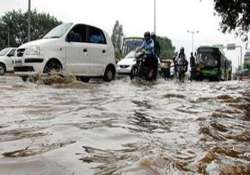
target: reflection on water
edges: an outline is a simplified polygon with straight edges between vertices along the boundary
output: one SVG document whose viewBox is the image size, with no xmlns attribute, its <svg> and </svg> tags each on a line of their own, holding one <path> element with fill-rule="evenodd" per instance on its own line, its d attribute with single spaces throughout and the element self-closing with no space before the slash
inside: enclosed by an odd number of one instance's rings
<svg viewBox="0 0 250 175">
<path fill-rule="evenodd" d="M 14 77 L 0 77 L 0 174 L 22 175 L 31 174 L 46 175 L 55 174 L 76 175 L 80 174 L 117 175 L 148 175 L 183 174 L 233 174 L 246 175 L 250 174 L 250 82 L 222 82 L 218 83 L 194 82 L 187 82 L 183 84 L 179 84 L 173 81 L 165 81 L 161 80 L 153 84 L 142 84 L 132 83 L 126 78 L 109 83 L 98 82 L 82 83 L 72 79 L 64 80 L 60 77 L 49 79 L 44 79 L 36 84 L 32 83 L 24 83 Z"/>
</svg>

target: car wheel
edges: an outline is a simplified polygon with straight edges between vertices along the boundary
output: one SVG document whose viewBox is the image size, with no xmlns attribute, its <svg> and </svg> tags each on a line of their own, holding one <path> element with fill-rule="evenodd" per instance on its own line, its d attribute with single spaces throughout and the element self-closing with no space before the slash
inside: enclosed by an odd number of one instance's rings
<svg viewBox="0 0 250 175">
<path fill-rule="evenodd" d="M 90 80 L 90 78 L 88 77 L 80 77 L 77 79 L 83 82 L 88 83 Z"/>
<path fill-rule="evenodd" d="M 21 78 L 23 82 L 27 82 L 28 78 L 28 76 L 21 76 Z"/>
<path fill-rule="evenodd" d="M 60 62 L 56 60 L 52 60 L 50 61 L 46 64 L 46 65 L 44 69 L 44 73 L 49 73 L 47 74 L 54 72 L 58 73 L 62 71 L 62 66 Z"/>
<path fill-rule="evenodd" d="M 0 75 L 4 75 L 6 71 L 6 68 L 4 64 L 0 63 Z"/>
<path fill-rule="evenodd" d="M 115 76 L 115 70 L 112 66 L 108 66 L 105 71 L 104 77 L 104 81 L 108 82 L 112 82 L 110 81 L 114 80 Z"/>
</svg>

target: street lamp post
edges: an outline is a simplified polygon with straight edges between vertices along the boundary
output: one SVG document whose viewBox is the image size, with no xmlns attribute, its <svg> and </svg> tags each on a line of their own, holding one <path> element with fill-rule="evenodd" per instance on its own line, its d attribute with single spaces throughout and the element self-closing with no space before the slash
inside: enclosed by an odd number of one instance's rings
<svg viewBox="0 0 250 175">
<path fill-rule="evenodd" d="M 28 0 L 28 41 L 31 41 L 31 0 Z"/>
<path fill-rule="evenodd" d="M 154 0 L 154 32 L 156 35 L 156 0 Z"/>
<path fill-rule="evenodd" d="M 192 53 L 194 50 L 194 35 L 199 33 L 199 31 L 193 31 L 195 30 L 192 31 L 188 30 L 186 31 L 192 35 Z"/>
</svg>

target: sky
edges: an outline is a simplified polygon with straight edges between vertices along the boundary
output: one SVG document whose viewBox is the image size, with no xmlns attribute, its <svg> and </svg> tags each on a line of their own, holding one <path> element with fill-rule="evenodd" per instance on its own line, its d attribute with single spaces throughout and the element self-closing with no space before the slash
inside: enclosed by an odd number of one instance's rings
<svg viewBox="0 0 250 175">
<path fill-rule="evenodd" d="M 38 12 L 46 12 L 56 17 L 63 22 L 80 22 L 97 26 L 105 30 L 111 35 L 115 21 L 118 20 L 123 25 L 125 36 L 143 36 L 144 31 L 153 31 L 154 26 L 153 9 L 154 0 L 69 0 L 31 0 L 32 9 L 37 9 Z M 189 56 L 192 49 L 192 35 L 186 31 L 191 30 L 199 31 L 199 34 L 195 34 L 194 41 L 195 48 L 201 45 L 206 45 L 234 43 L 243 46 L 241 40 L 233 35 L 235 34 L 223 34 L 219 29 L 220 18 L 214 14 L 213 0 L 156 0 L 157 4 L 157 35 L 161 36 L 165 36 L 171 39 L 174 46 L 178 49 L 183 46 L 186 50 L 186 54 Z M 16 9 L 27 10 L 28 0 L 0 0 L 0 15 L 2 15 L 9 10 Z M 240 51 L 239 49 L 235 51 L 229 51 L 225 50 L 226 55 L 233 61 L 234 68 L 238 65 L 238 59 L 240 56 Z"/>
</svg>

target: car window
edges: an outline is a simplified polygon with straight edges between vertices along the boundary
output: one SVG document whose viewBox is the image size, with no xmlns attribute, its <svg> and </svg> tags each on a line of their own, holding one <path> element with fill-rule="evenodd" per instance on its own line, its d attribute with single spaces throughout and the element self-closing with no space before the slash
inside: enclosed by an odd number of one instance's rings
<svg viewBox="0 0 250 175">
<path fill-rule="evenodd" d="M 69 29 L 73 24 L 74 23 L 66 23 L 62 24 L 58 26 L 53 29 L 47 34 L 44 36 L 44 39 L 55 38 L 61 38 Z"/>
<path fill-rule="evenodd" d="M 0 56 L 3 56 L 7 54 L 9 50 L 9 48 L 6 48 L 0 51 Z"/>
<path fill-rule="evenodd" d="M 106 44 L 106 39 L 104 34 L 100 29 L 93 27 L 89 26 L 88 34 L 88 38 L 87 42 L 91 43 L 100 44 Z"/>
<path fill-rule="evenodd" d="M 73 27 L 69 33 L 67 37 L 67 40 L 71 42 L 84 42 L 88 41 L 86 39 L 86 32 L 87 34 L 86 30 L 87 32 L 86 28 L 87 29 L 85 25 L 77 25 Z"/>
<path fill-rule="evenodd" d="M 11 57 L 15 55 L 15 49 L 12 49 L 8 54 L 9 57 Z"/>
</svg>

